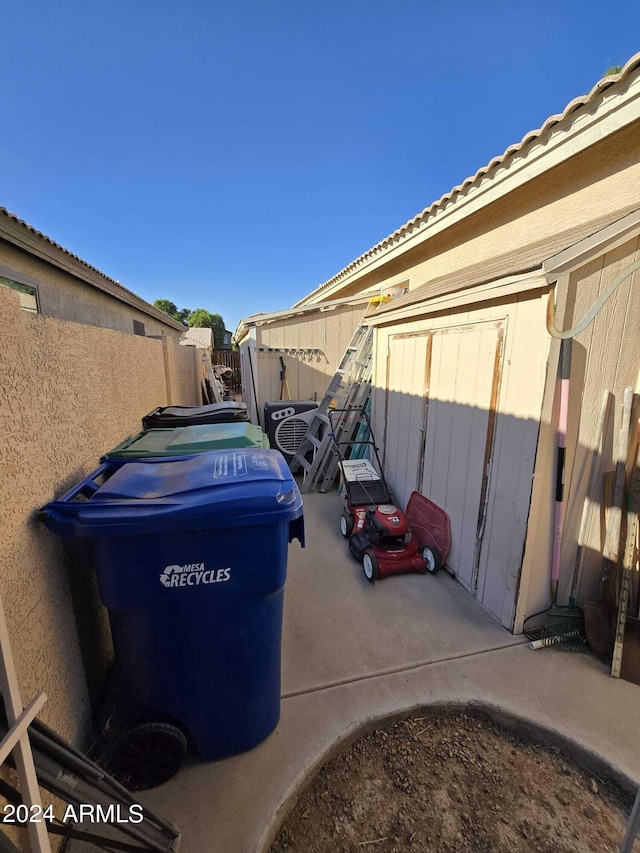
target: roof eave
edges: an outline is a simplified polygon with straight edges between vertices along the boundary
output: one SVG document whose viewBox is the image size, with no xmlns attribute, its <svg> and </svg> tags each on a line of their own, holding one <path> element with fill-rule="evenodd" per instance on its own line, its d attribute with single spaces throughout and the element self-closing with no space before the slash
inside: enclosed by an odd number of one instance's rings
<svg viewBox="0 0 640 853">
<path fill-rule="evenodd" d="M 236 344 L 242 341 L 250 328 L 318 311 L 330 311 L 345 306 L 362 304 L 369 301 L 371 294 L 363 293 L 348 298 L 325 302 L 313 303 L 303 306 L 296 306 L 276 312 L 255 314 L 241 320 L 236 329 L 233 338 Z"/>
<path fill-rule="evenodd" d="M 518 145 L 510 146 L 501 157 L 494 158 L 491 162 L 362 255 L 326 282 L 295 303 L 297 307 L 330 298 L 365 275 L 529 181 L 561 162 L 574 156 L 612 132 L 640 119 L 640 59 L 638 52 L 625 65 L 620 74 L 601 78 L 588 95 L 572 100 L 560 115 L 551 116 L 538 130 L 527 133 Z"/>
<path fill-rule="evenodd" d="M 10 243 L 23 251 L 44 261 L 123 302 L 174 329 L 184 331 L 187 327 L 169 316 L 70 252 L 4 209 L 0 208 L 0 238 Z"/>
</svg>

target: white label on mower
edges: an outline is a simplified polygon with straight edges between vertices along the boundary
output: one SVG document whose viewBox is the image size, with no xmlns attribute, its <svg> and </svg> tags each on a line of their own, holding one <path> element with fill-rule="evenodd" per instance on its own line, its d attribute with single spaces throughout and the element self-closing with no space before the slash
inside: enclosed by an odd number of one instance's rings
<svg viewBox="0 0 640 853">
<path fill-rule="evenodd" d="M 195 563 L 197 564 L 175 565 L 167 566 L 159 576 L 161 583 L 168 588 L 191 586 L 224 582 L 230 580 L 231 568 L 206 569 L 204 563 Z"/>
<path fill-rule="evenodd" d="M 380 477 L 373 467 L 369 460 L 342 460 L 340 463 L 344 477 L 349 482 L 357 482 L 362 480 L 369 481 L 379 481 Z"/>
</svg>

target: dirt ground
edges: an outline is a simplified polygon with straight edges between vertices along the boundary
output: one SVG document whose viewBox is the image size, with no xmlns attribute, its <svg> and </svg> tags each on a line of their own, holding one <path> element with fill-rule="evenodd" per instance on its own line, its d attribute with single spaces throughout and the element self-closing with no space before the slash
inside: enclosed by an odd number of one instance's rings
<svg viewBox="0 0 640 853">
<path fill-rule="evenodd" d="M 272 846 L 270 853 L 404 853 L 408 851 L 476 851 L 480 853 L 512 853 L 516 851 L 542 851 L 546 853 L 592 853 L 618 850 L 633 801 L 608 780 L 598 778 L 554 748 L 526 740 L 484 718 L 457 714 L 435 718 L 412 718 L 374 732 L 356 742 L 322 769 L 288 816 Z M 639 841 L 633 851 L 640 851 Z"/>
</svg>

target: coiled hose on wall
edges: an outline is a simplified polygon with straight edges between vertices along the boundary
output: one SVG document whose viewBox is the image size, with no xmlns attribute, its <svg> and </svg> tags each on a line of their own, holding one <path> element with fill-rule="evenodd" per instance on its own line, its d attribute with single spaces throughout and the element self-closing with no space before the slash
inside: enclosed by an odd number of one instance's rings
<svg viewBox="0 0 640 853">
<path fill-rule="evenodd" d="M 547 309 L 547 332 L 556 339 L 565 340 L 575 337 L 589 325 L 608 299 L 623 281 L 640 267 L 640 260 L 632 263 L 620 273 L 591 306 L 582 319 L 576 326 L 566 331 L 560 331 L 555 326 L 555 303 L 554 292 L 550 291 Z"/>
</svg>

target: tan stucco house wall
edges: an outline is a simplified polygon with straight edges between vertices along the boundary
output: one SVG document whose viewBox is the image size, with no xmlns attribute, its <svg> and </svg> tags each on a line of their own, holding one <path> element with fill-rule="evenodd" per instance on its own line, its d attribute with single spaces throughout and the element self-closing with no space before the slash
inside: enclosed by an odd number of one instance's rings
<svg viewBox="0 0 640 853">
<path fill-rule="evenodd" d="M 200 403 L 196 349 L 181 347 L 174 338 L 153 339 L 25 312 L 19 308 L 19 294 L 0 287 L 0 504 L 3 522 L 0 528 L 0 586 L 23 696 L 28 701 L 38 689 L 49 696 L 40 717 L 73 742 L 81 742 L 90 728 L 89 674 L 92 692 L 99 690 L 109 658 L 108 629 L 105 616 L 97 604 L 92 576 L 81 559 L 70 557 L 61 540 L 44 529 L 36 520 L 35 511 L 98 466 L 99 457 L 126 437 L 141 430 L 140 418 L 157 405 Z"/>
<path fill-rule="evenodd" d="M 543 242 L 557 251 L 637 206 L 637 187 L 640 176 L 638 125 L 640 118 L 640 53 L 628 61 L 621 74 L 602 78 L 588 95 L 574 99 L 560 115 L 549 117 L 539 130 L 533 131 L 466 180 L 299 301 L 295 307 L 341 298 L 397 280 L 407 280 L 411 290 L 466 269 L 472 278 L 475 265 L 498 260 L 498 274 L 506 272 L 510 257 L 522 262 Z M 571 231 L 589 223 L 595 225 L 574 238 Z"/>
<path fill-rule="evenodd" d="M 3 208 L 0 208 L 0 284 L 4 277 L 35 289 L 37 296 L 37 309 L 39 313 L 56 318 L 143 336 L 161 336 L 180 337 L 185 331 L 185 327 L 160 311 L 117 282 L 68 251 Z"/>
</svg>

